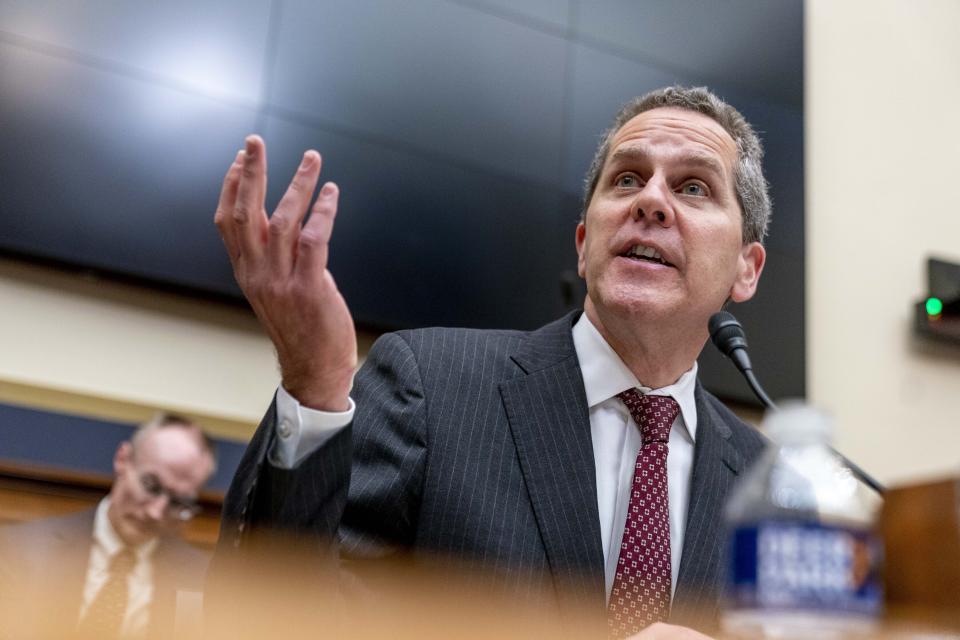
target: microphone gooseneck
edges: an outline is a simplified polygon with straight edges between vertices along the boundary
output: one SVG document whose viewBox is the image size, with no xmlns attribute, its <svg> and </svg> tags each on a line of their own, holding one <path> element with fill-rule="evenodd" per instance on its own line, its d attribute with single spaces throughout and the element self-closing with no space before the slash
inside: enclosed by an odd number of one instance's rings
<svg viewBox="0 0 960 640">
<path fill-rule="evenodd" d="M 740 324 L 732 314 L 724 310 L 711 315 L 708 326 L 711 339 L 717 348 L 732 361 L 745 378 L 754 393 L 768 409 L 777 410 L 777 406 L 763 389 L 752 370 L 752 366 L 747 350 L 747 342 L 744 330 Z"/>
<path fill-rule="evenodd" d="M 753 372 L 747 349 L 747 342 L 745 333 L 741 325 L 731 313 L 725 311 L 721 311 L 712 315 L 709 319 L 708 328 L 712 342 L 720 351 L 732 361 L 745 378 L 752 391 L 768 409 L 776 411 L 777 407 L 763 389 Z M 840 458 L 859 480 L 882 496 L 885 492 L 885 488 L 869 474 L 832 447 L 831 451 Z"/>
</svg>

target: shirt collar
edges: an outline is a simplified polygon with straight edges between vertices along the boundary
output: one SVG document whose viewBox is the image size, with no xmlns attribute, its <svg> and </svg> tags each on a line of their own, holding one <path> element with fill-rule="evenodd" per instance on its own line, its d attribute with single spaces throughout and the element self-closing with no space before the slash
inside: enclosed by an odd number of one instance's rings
<svg viewBox="0 0 960 640">
<path fill-rule="evenodd" d="M 696 438 L 697 416 L 695 398 L 696 377 L 698 369 L 697 362 L 674 383 L 657 389 L 651 389 L 642 385 L 592 323 L 584 312 L 574 326 L 572 331 L 574 345 L 582 373 L 588 406 L 591 408 L 630 388 L 637 388 L 643 393 L 670 396 L 678 403 L 683 423 L 692 441 Z"/>
<path fill-rule="evenodd" d="M 99 545 L 107 554 L 111 558 L 125 546 L 124 542 L 116 532 L 109 519 L 108 514 L 110 500 L 109 496 L 103 499 L 98 506 L 95 514 L 93 535 L 95 543 Z M 134 550 L 139 560 L 146 558 L 154 551 L 158 542 L 158 538 L 153 538 L 136 547 Z"/>
</svg>

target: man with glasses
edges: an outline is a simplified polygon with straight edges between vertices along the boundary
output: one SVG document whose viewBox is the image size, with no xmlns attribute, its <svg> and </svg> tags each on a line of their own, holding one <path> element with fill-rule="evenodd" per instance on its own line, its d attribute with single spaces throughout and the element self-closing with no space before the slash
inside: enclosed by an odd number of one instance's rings
<svg viewBox="0 0 960 640">
<path fill-rule="evenodd" d="M 113 462 L 115 478 L 109 494 L 96 508 L 68 516 L 42 520 L 0 530 L 0 594 L 5 620 L 19 619 L 32 629 L 51 622 L 44 612 L 64 611 L 61 623 L 85 637 L 172 637 L 178 592 L 201 592 L 208 557 L 179 539 L 179 529 L 198 512 L 197 497 L 216 467 L 212 444 L 197 424 L 183 417 L 162 413 L 140 427 L 116 449 Z M 22 607 L 43 608 L 30 616 Z"/>
</svg>

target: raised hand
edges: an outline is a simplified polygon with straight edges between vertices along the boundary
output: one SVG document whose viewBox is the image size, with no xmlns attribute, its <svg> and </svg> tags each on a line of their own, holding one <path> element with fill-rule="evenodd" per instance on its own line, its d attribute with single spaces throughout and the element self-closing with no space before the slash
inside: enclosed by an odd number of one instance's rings
<svg viewBox="0 0 960 640">
<path fill-rule="evenodd" d="M 329 411 L 345 411 L 349 406 L 348 393 L 357 361 L 357 341 L 352 317 L 327 267 L 330 240 L 338 202 L 338 187 L 330 181 L 324 184 L 313 206 L 307 224 L 303 222 L 320 175 L 321 157 L 315 150 L 307 151 L 288 188 L 273 214 L 268 218 L 264 203 L 267 181 L 265 144 L 259 136 L 251 135 L 227 171 L 214 220 L 229 254 L 236 279 L 276 349 L 284 388 L 304 406 Z"/>
</svg>

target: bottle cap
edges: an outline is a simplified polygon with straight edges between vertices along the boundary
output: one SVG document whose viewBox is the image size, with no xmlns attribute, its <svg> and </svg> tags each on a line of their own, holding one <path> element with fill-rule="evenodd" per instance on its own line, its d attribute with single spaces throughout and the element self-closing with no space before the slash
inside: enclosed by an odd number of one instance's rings
<svg viewBox="0 0 960 640">
<path fill-rule="evenodd" d="M 766 414 L 763 421 L 763 430 L 772 440 L 782 445 L 819 442 L 828 443 L 832 440 L 834 429 L 832 417 L 800 400 L 789 400 L 780 404 L 780 411 L 771 411 Z"/>
</svg>

